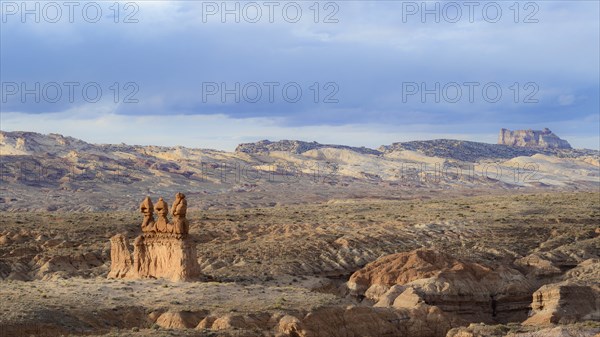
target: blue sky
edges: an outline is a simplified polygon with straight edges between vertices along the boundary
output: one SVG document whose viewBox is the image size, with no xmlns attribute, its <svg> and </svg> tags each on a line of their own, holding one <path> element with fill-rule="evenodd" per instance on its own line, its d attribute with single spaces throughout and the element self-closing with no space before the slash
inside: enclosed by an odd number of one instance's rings
<svg viewBox="0 0 600 337">
<path fill-rule="evenodd" d="M 238 143 L 266 139 L 295 139 L 373 147 L 398 141 L 440 138 L 495 142 L 499 128 L 523 129 L 548 127 L 577 147 L 598 148 L 600 141 L 599 1 L 543 1 L 518 3 L 518 13 L 513 1 L 479 2 L 472 9 L 459 2 L 428 2 L 423 9 L 420 2 L 394 1 L 343 1 L 318 3 L 318 15 L 313 1 L 277 2 L 270 8 L 263 2 L 227 2 L 228 9 L 238 10 L 239 24 L 233 13 L 222 17 L 224 2 L 178 1 L 96 2 L 77 2 L 72 13 L 59 1 L 59 10 L 42 2 L 28 2 L 28 9 L 40 15 L 25 14 L 20 1 L 2 1 L 1 11 L 1 129 L 60 133 L 93 142 L 192 146 L 232 150 Z M 24 88 L 35 92 L 22 96 Z M 223 98 L 221 89 L 230 90 Z M 103 94 L 94 94 L 98 86 Z M 431 91 L 422 97 L 422 89 Z"/>
</svg>

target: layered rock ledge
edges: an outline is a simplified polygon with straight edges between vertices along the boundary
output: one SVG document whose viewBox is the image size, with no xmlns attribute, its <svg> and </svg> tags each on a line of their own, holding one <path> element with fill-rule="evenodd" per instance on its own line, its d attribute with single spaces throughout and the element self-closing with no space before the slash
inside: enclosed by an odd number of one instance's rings
<svg viewBox="0 0 600 337">
<path fill-rule="evenodd" d="M 419 249 L 414 251 L 389 255 L 381 258 L 367 265 L 353 274 L 347 284 L 350 293 L 374 303 L 374 307 L 412 308 L 429 308 L 436 307 L 449 314 L 468 322 L 483 322 L 490 323 L 523 321 L 527 316 L 534 287 L 519 271 L 503 266 L 492 267 L 460 261 L 444 253 L 428 249 Z"/>
</svg>

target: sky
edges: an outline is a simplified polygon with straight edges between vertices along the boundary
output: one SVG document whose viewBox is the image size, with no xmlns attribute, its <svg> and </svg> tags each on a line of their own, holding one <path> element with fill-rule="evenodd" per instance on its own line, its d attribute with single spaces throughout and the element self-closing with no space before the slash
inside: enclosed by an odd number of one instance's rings
<svg viewBox="0 0 600 337">
<path fill-rule="evenodd" d="M 30 2 L 0 0 L 0 46 L 0 128 L 4 131 L 28 131 L 63 134 L 95 143 L 153 144 L 233 150 L 237 144 L 265 139 L 290 139 L 372 147 L 403 141 L 448 138 L 495 143 L 499 129 L 540 129 L 547 127 L 578 148 L 600 149 L 600 10 L 598 1 L 493 1 L 475 2 L 347 1 L 143 1 Z"/>
</svg>

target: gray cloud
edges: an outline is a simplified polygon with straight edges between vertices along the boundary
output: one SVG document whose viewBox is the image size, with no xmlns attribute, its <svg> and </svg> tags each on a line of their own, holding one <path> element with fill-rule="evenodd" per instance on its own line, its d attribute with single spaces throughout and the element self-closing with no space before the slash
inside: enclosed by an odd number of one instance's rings
<svg viewBox="0 0 600 337">
<path fill-rule="evenodd" d="M 74 102 L 63 99 L 57 102 L 35 102 L 29 94 L 23 103 L 19 94 L 8 96 L 0 111 L 39 114 L 72 111 L 74 107 L 131 117 L 188 115 L 226 116 L 230 119 L 265 118 L 284 128 L 355 125 L 388 125 L 399 128 L 411 125 L 427 125 L 441 134 L 458 130 L 467 134 L 481 134 L 481 125 L 491 132 L 502 126 L 528 127 L 532 125 L 580 125 L 584 137 L 597 137 L 600 130 L 588 127 L 586 118 L 599 112 L 598 53 L 599 29 L 598 2 L 538 2 L 537 23 L 516 23 L 508 3 L 502 3 L 503 15 L 498 23 L 487 23 L 476 10 L 473 24 L 464 19 L 456 23 L 421 23 L 417 15 L 408 17 L 408 23 L 403 23 L 402 2 L 339 2 L 338 23 L 314 23 L 314 13 L 303 2 L 304 16 L 296 23 L 289 23 L 276 16 L 275 23 L 221 23 L 217 16 L 206 17 L 208 23 L 203 23 L 202 2 L 138 2 L 137 23 L 116 23 L 108 10 L 99 22 L 22 23 L 10 16 L 3 24 L 1 53 L 3 91 L 7 82 L 27 85 L 71 82 L 96 83 L 103 89 L 102 100 L 93 104 L 77 96 Z M 263 88 L 263 99 L 253 104 L 241 97 L 239 104 L 228 94 L 225 103 L 220 102 L 220 93 L 211 96 L 208 102 L 203 99 L 203 83 L 225 83 L 229 88 L 258 82 Z M 403 98 L 406 83 L 423 84 L 428 88 L 452 82 L 461 84 L 463 99 L 455 103 L 443 99 L 438 103 L 429 94 L 422 103 L 420 93 Z M 489 103 L 479 92 L 472 103 L 467 98 L 465 82 L 498 83 L 504 94 L 499 102 Z M 302 100 L 289 104 L 281 92 L 276 93 L 274 102 L 268 102 L 264 82 L 279 82 L 278 88 L 296 82 L 303 90 Z M 140 89 L 133 96 L 140 102 L 131 104 L 122 101 L 132 91 L 124 88 L 131 81 Z M 537 86 L 534 97 L 538 102 L 530 105 L 523 102 L 531 90 L 524 88 L 530 81 Z M 322 102 L 334 90 L 336 103 Z M 319 83 L 319 96 L 315 104 L 314 82 Z M 514 102 L 514 82 L 519 86 L 518 100 Z M 522 8 L 518 18 L 522 22 L 528 12 Z M 2 128 L 12 128 L 11 124 L 4 118 Z M 119 97 L 115 100 L 114 83 L 119 87 Z M 320 20 L 329 12 L 321 7 Z M 324 88 L 331 81 L 337 88 Z"/>
</svg>

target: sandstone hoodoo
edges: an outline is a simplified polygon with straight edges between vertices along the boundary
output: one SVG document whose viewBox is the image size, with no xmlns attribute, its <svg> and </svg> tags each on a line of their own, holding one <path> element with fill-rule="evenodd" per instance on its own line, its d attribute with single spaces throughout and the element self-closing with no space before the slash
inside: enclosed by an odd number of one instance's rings
<svg viewBox="0 0 600 337">
<path fill-rule="evenodd" d="M 550 130 L 547 127 L 542 130 L 518 130 L 512 131 L 504 128 L 500 130 L 498 141 L 498 144 L 504 145 L 524 147 L 544 148 L 561 149 L 571 149 L 571 145 L 567 141 L 560 138 Z"/>
<path fill-rule="evenodd" d="M 177 193 L 172 209 L 173 220 L 169 221 L 167 217 L 169 213 L 167 204 L 161 197 L 155 206 L 149 197 L 145 198 L 140 206 L 140 210 L 144 217 L 141 227 L 143 234 L 134 239 L 133 255 L 130 254 L 128 239 L 120 233 L 111 238 L 111 270 L 108 278 L 126 278 L 130 279 L 143 278 L 164 278 L 176 281 L 196 279 L 200 274 L 197 261 L 195 244 L 189 236 L 189 225 L 186 218 L 187 204 L 184 193 Z M 155 209 L 159 218 L 155 222 L 154 215 Z"/>
</svg>

